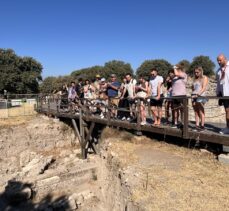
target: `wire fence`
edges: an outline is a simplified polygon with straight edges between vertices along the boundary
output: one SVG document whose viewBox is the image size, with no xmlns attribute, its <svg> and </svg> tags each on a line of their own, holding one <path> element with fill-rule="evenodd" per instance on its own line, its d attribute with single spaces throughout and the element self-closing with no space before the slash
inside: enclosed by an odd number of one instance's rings
<svg viewBox="0 0 229 211">
<path fill-rule="evenodd" d="M 1 95 L 0 98 L 0 117 L 1 119 L 13 117 L 26 116 L 36 115 L 37 112 L 36 112 L 38 96 L 37 94 L 10 94 L 6 95 Z"/>
</svg>

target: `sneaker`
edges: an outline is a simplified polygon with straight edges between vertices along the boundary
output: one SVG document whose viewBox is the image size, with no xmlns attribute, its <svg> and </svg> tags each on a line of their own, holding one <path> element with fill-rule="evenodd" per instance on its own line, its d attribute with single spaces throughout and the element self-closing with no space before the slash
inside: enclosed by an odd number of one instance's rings
<svg viewBox="0 0 229 211">
<path fill-rule="evenodd" d="M 195 132 L 197 132 L 201 130 L 200 126 L 197 126 L 196 124 L 195 128 L 191 129 Z"/>
<path fill-rule="evenodd" d="M 229 128 L 227 127 L 223 129 L 218 133 L 223 134 L 229 134 Z"/>
<path fill-rule="evenodd" d="M 130 121 L 132 119 L 129 117 L 125 120 Z"/>
<path fill-rule="evenodd" d="M 200 132 L 205 130 L 205 127 L 204 126 L 200 126 L 199 128 Z"/>
<path fill-rule="evenodd" d="M 142 127 L 144 125 L 146 125 L 146 121 L 142 121 L 141 123 Z"/>
<path fill-rule="evenodd" d="M 170 127 L 173 128 L 178 128 L 178 124 L 174 124 Z"/>
<path fill-rule="evenodd" d="M 120 120 L 125 121 L 126 119 L 126 117 L 124 117 Z"/>
</svg>

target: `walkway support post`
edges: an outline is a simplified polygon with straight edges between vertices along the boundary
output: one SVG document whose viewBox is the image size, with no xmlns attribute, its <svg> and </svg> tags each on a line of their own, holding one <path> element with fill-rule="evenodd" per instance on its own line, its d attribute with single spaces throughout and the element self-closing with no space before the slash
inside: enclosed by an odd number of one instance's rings
<svg viewBox="0 0 229 211">
<path fill-rule="evenodd" d="M 189 113 L 188 103 L 188 99 L 186 96 L 183 100 L 183 117 L 184 115 L 183 120 L 183 137 L 184 139 L 188 139 L 189 138 L 188 127 L 189 121 L 189 117 L 188 119 L 189 114 L 188 111 Z"/>
<path fill-rule="evenodd" d="M 84 123 L 85 124 L 83 120 L 82 107 L 79 109 L 79 121 L 80 129 L 81 145 L 81 154 L 83 159 L 86 159 L 86 145 L 85 134 L 84 125 L 85 127 Z"/>
<path fill-rule="evenodd" d="M 138 135 L 142 135 L 141 128 L 141 102 L 139 98 L 137 100 L 137 130 L 136 134 Z"/>
</svg>

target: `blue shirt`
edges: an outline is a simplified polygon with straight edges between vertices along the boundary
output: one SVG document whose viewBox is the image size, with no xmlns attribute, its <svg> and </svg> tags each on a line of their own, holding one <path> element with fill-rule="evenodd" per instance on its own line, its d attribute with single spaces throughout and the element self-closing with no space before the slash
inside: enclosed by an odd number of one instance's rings
<svg viewBox="0 0 229 211">
<path fill-rule="evenodd" d="M 108 96 L 109 97 L 116 97 L 118 94 L 118 90 L 115 90 L 110 87 L 107 88 Z M 113 82 L 112 81 L 111 85 L 118 88 L 120 87 L 120 83 L 117 81 Z"/>
</svg>

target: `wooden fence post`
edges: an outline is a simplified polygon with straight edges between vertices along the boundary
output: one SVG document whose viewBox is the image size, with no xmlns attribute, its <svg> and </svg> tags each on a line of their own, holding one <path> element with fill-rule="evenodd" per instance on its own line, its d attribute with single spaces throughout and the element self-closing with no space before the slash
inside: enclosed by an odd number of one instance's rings
<svg viewBox="0 0 229 211">
<path fill-rule="evenodd" d="M 139 135 L 142 135 L 141 128 L 141 102 L 139 98 L 137 100 L 137 133 L 135 134 Z"/>
<path fill-rule="evenodd" d="M 189 116 L 188 118 L 189 113 L 187 112 L 189 112 L 188 103 L 188 99 L 186 96 L 183 100 L 183 138 L 185 139 L 189 138 L 188 128 L 189 120 Z"/>
</svg>

